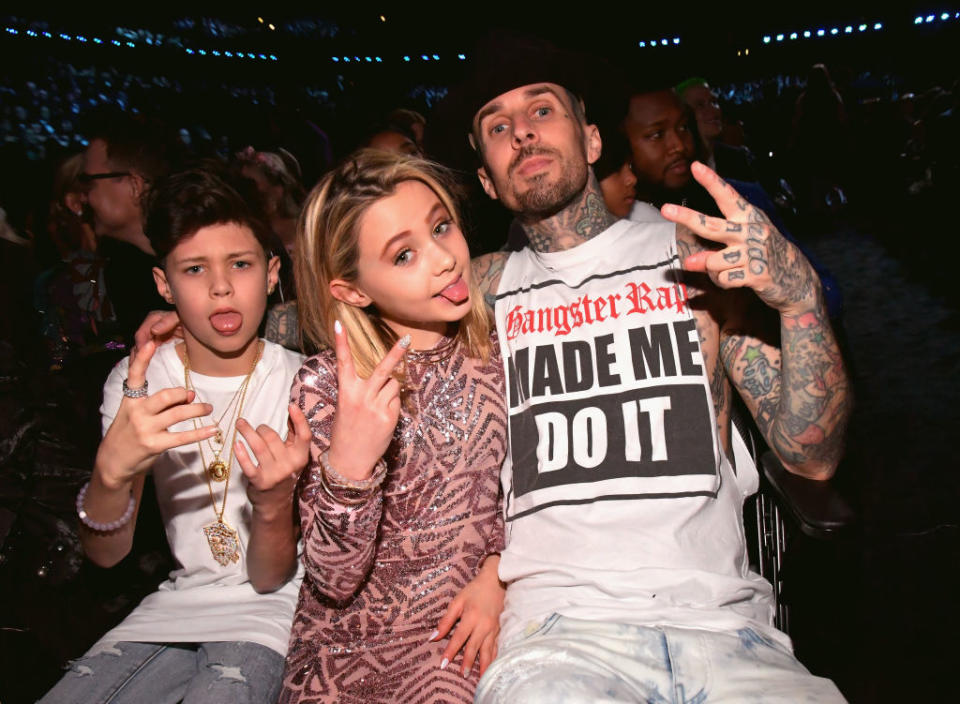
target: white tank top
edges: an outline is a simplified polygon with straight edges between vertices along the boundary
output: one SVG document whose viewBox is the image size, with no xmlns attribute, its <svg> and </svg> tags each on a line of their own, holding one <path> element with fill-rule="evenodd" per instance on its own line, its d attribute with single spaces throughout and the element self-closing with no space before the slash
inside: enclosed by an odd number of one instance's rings
<svg viewBox="0 0 960 704">
<path fill-rule="evenodd" d="M 742 521 L 742 489 L 720 446 L 707 374 L 676 248 L 674 224 L 665 222 L 637 224 L 622 219 L 598 236 L 570 250 L 540 255 L 527 248 L 510 256 L 500 283 L 494 310 L 507 378 L 510 453 L 502 471 L 508 546 L 501 559 L 500 576 L 509 585 L 503 623 L 505 642 L 555 612 L 571 617 L 637 624 L 732 630 L 750 625 L 789 645 L 786 636 L 772 628 L 771 586 L 748 569 Z"/>
</svg>

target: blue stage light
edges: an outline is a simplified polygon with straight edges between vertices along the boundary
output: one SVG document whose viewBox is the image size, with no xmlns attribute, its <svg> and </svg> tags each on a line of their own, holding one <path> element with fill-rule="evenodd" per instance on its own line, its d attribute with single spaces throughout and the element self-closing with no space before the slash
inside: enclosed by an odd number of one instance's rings
<svg viewBox="0 0 960 704">
<path fill-rule="evenodd" d="M 914 20 L 914 24 L 921 24 L 923 21 L 923 17 L 921 16 L 917 16 Z"/>
<path fill-rule="evenodd" d="M 231 58 L 233 57 L 233 53 L 230 51 L 224 51 L 223 54 L 225 57 L 229 57 Z"/>
<path fill-rule="evenodd" d="M 194 54 L 194 50 L 191 48 L 187 48 L 186 51 L 186 53 L 191 55 Z"/>
<path fill-rule="evenodd" d="M 776 41 L 780 42 L 781 41 L 784 39 L 784 35 L 783 34 L 780 34 L 776 35 Z"/>
<path fill-rule="evenodd" d="M 32 30 L 27 30 L 27 35 L 32 37 L 36 37 L 38 36 L 36 32 Z"/>
<path fill-rule="evenodd" d="M 830 34 L 833 35 L 837 35 L 839 32 L 838 28 L 833 28 L 830 30 Z"/>
<path fill-rule="evenodd" d="M 332 57 L 331 57 L 333 62 L 338 63 L 340 59 L 338 57 L 334 56 Z"/>
<path fill-rule="evenodd" d="M 410 57 L 406 55 L 402 57 L 405 62 L 409 62 L 410 61 Z"/>
<path fill-rule="evenodd" d="M 354 56 L 354 61 L 358 63 L 360 62 L 360 58 L 358 56 Z"/>
<path fill-rule="evenodd" d="M 465 54 L 458 54 L 458 59 L 463 60 L 467 59 L 466 58 Z"/>
<path fill-rule="evenodd" d="M 260 53 L 256 56 L 261 60 L 267 60 L 267 56 L 265 54 L 261 53 Z"/>
<path fill-rule="evenodd" d="M 130 41 L 126 41 L 126 46 L 130 48 L 134 48 L 135 46 L 134 42 Z"/>
<path fill-rule="evenodd" d="M 673 44 L 675 45 L 679 45 L 680 41 L 681 40 L 677 37 L 673 38 Z"/>
<path fill-rule="evenodd" d="M 432 56 L 433 60 L 439 60 L 440 57 L 437 54 L 433 54 Z"/>
<path fill-rule="evenodd" d="M 929 15 L 925 18 L 925 22 L 927 23 L 931 23 L 935 19 L 934 15 Z"/>
<path fill-rule="evenodd" d="M 273 61 L 278 61 L 278 59 L 276 55 L 271 54 L 267 56 L 269 57 L 268 58 Z"/>
<path fill-rule="evenodd" d="M 763 43 L 768 44 L 770 43 L 771 39 L 771 37 L 769 36 L 764 36 L 763 39 Z"/>
<path fill-rule="evenodd" d="M 865 24 L 860 24 L 858 28 L 859 31 L 862 32 L 866 31 L 867 27 L 867 25 Z"/>
<path fill-rule="evenodd" d="M 87 43 L 87 39 L 86 37 L 81 35 L 77 35 L 75 38 L 79 41 L 83 43 Z"/>
<path fill-rule="evenodd" d="M 213 56 L 217 57 L 221 56 L 221 52 L 218 50 L 212 50 L 211 52 Z"/>
<path fill-rule="evenodd" d="M 6 32 L 13 35 L 18 35 L 19 31 L 13 28 L 7 27 L 8 28 L 5 28 Z"/>
<path fill-rule="evenodd" d="M 205 56 L 207 55 L 207 51 L 202 49 L 198 49 L 200 50 L 197 50 L 197 53 L 203 56 Z"/>
<path fill-rule="evenodd" d="M 255 59 L 256 57 L 256 55 L 252 53 L 248 52 L 247 55 L 247 57 L 251 59 Z"/>
<path fill-rule="evenodd" d="M 382 62 L 382 58 L 379 56 L 375 56 L 375 62 L 380 63 Z"/>
<path fill-rule="evenodd" d="M 60 33 L 59 36 L 62 39 L 68 41 L 72 40 L 72 37 L 69 35 L 64 33 Z"/>
<path fill-rule="evenodd" d="M 97 37 L 95 37 L 91 40 L 96 44 L 98 44 L 98 45 L 103 43 L 103 40 Z"/>
<path fill-rule="evenodd" d="M 844 28 L 844 32 L 848 34 L 853 32 L 853 27 L 851 26 L 847 26 Z"/>
<path fill-rule="evenodd" d="M 667 38 L 666 40 L 665 38 L 660 40 L 662 41 L 660 42 L 662 46 L 667 46 L 668 44 Z"/>
<path fill-rule="evenodd" d="M 121 42 L 119 40 L 113 39 L 112 41 L 111 39 L 111 44 L 118 47 L 121 46 Z"/>
<path fill-rule="evenodd" d="M 52 37 L 51 33 L 47 31 L 43 31 L 42 33 L 45 38 L 52 38 Z"/>
<path fill-rule="evenodd" d="M 879 23 L 875 23 L 873 27 L 874 30 L 878 30 L 882 29 L 882 23 L 878 22 Z"/>
<path fill-rule="evenodd" d="M 807 30 L 803 32 L 804 39 L 805 38 L 810 38 L 811 36 L 811 31 L 809 30 Z"/>
<path fill-rule="evenodd" d="M 941 20 L 945 21 L 949 19 L 949 13 L 942 13 L 940 17 Z"/>
<path fill-rule="evenodd" d="M 637 43 L 640 48 L 645 48 L 646 46 L 646 42 L 644 41 L 641 41 Z"/>
<path fill-rule="evenodd" d="M 372 63 L 372 57 L 368 56 L 367 56 L 365 57 L 364 57 L 366 62 L 371 63 Z"/>
<path fill-rule="evenodd" d="M 429 57 L 428 56 L 424 54 L 425 55 L 421 55 L 422 60 L 425 61 L 429 61 Z"/>
<path fill-rule="evenodd" d="M 795 40 L 798 38 L 798 34 L 795 32 L 794 32 L 790 34 L 789 37 L 791 40 Z"/>
</svg>

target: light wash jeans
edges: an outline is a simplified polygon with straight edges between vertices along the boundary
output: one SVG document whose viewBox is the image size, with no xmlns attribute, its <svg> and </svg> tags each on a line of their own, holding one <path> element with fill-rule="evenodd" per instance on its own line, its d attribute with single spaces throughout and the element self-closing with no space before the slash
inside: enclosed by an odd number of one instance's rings
<svg viewBox="0 0 960 704">
<path fill-rule="evenodd" d="M 554 614 L 530 635 L 507 643 L 479 683 L 475 700 L 477 704 L 515 704 L 548 702 L 552 704 L 616 702 L 659 704 L 700 704 L 764 702 L 788 703 L 811 702 L 822 704 L 845 701 L 832 681 L 811 675 L 788 649 L 748 628 L 729 633 L 667 627 L 650 627 L 576 620 Z"/>
<path fill-rule="evenodd" d="M 270 648 L 251 642 L 213 642 L 194 644 L 159 644 L 132 642 L 121 642 L 108 646 L 96 646 L 83 656 L 71 662 L 67 674 L 40 700 L 40 704 L 175 704 L 181 701 L 186 704 L 271 704 L 277 700 L 282 682 L 284 658 Z"/>
</svg>

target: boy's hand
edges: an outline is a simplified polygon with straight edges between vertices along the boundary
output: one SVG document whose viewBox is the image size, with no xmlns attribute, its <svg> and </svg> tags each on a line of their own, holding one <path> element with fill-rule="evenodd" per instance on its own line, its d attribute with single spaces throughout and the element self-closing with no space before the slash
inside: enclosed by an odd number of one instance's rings
<svg viewBox="0 0 960 704">
<path fill-rule="evenodd" d="M 198 442 L 213 436 L 218 429 L 213 424 L 181 432 L 169 432 L 169 427 L 183 421 L 209 415 L 213 407 L 205 403 L 193 403 L 196 394 L 181 387 L 173 387 L 142 398 L 123 397 L 117 413 L 99 446 L 94 467 L 104 485 L 113 489 L 119 488 L 147 469 L 154 457 L 169 449 Z M 131 357 L 128 369 L 127 386 L 133 389 L 144 386 L 148 364 L 156 349 L 154 341 L 146 341 Z"/>
<path fill-rule="evenodd" d="M 338 322 L 335 328 L 335 338 L 338 382 L 337 405 L 328 457 L 333 468 L 348 479 L 362 480 L 370 477 L 374 467 L 386 451 L 398 421 L 400 410 L 400 384 L 392 375 L 394 369 L 401 360 L 410 342 L 409 335 L 402 338 L 392 347 L 366 380 L 356 374 L 346 334 Z"/>
<path fill-rule="evenodd" d="M 481 676 L 496 656 L 499 631 L 499 618 L 503 609 L 505 590 L 497 575 L 498 556 L 489 556 L 477 575 L 451 602 L 430 640 L 435 640 L 445 637 L 459 618 L 457 626 L 443 655 L 440 667 L 444 670 L 462 648 L 463 652 L 461 672 L 464 677 L 468 676 L 479 653 L 479 672 Z"/>
<path fill-rule="evenodd" d="M 135 346 L 131 352 L 131 357 L 150 340 L 158 344 L 164 342 L 172 337 L 183 337 L 179 316 L 176 311 L 151 311 L 138 328 L 134 335 L 134 342 Z"/>
<path fill-rule="evenodd" d="M 281 440 L 278 434 L 270 427 L 262 425 L 255 429 L 244 419 L 239 419 L 236 426 L 254 454 L 253 459 L 239 440 L 235 441 L 234 450 L 235 456 L 248 480 L 247 493 L 255 511 L 272 518 L 276 512 L 285 508 L 293 499 L 293 494 L 300 474 L 308 461 L 311 430 L 300 408 L 292 402 L 289 406 L 288 432 L 286 441 Z"/>
</svg>

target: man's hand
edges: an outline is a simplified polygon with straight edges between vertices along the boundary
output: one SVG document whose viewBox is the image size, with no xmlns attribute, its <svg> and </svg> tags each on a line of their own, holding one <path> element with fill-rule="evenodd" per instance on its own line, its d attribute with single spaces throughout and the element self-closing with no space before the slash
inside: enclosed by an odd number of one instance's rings
<svg viewBox="0 0 960 704">
<path fill-rule="evenodd" d="M 213 407 L 205 403 L 193 403 L 196 394 L 181 387 L 172 387 L 143 398 L 123 397 L 117 413 L 98 449 L 95 467 L 104 485 L 110 488 L 116 488 L 131 481 L 136 475 L 145 471 L 156 456 L 171 448 L 191 444 L 212 437 L 217 431 L 215 424 L 180 432 L 169 432 L 169 427 L 183 421 L 209 415 Z M 132 355 L 128 370 L 127 384 L 131 389 L 143 386 L 148 365 L 156 349 L 154 341 L 147 341 Z"/>
<path fill-rule="evenodd" d="M 682 265 L 690 271 L 705 272 L 716 285 L 722 288 L 750 287 L 769 306 L 785 314 L 801 314 L 816 307 L 820 293 L 819 279 L 804 255 L 778 232 L 764 213 L 750 204 L 708 167 L 696 161 L 691 168 L 693 175 L 712 196 L 726 219 L 711 217 L 681 206 L 666 203 L 661 210 L 664 217 L 688 228 L 697 235 L 726 246 L 716 251 L 701 251 L 687 257 Z"/>
<path fill-rule="evenodd" d="M 405 336 L 396 343 L 375 368 L 368 379 L 360 378 L 356 373 L 345 330 L 338 321 L 335 327 L 335 340 L 338 382 L 337 405 L 328 457 L 333 468 L 348 479 L 363 480 L 370 477 L 376 464 L 387 450 L 397 424 L 401 407 L 400 384 L 392 375 L 410 343 L 410 336 Z"/>
<path fill-rule="evenodd" d="M 234 452 L 241 469 L 248 479 L 247 493 L 255 511 L 271 517 L 291 504 L 298 477 L 309 459 L 310 428 L 302 412 L 296 404 L 289 404 L 288 436 L 285 442 L 270 426 L 262 425 L 255 429 L 245 419 L 239 419 L 236 426 L 254 454 L 252 458 L 240 440 L 235 441 Z"/>
</svg>

